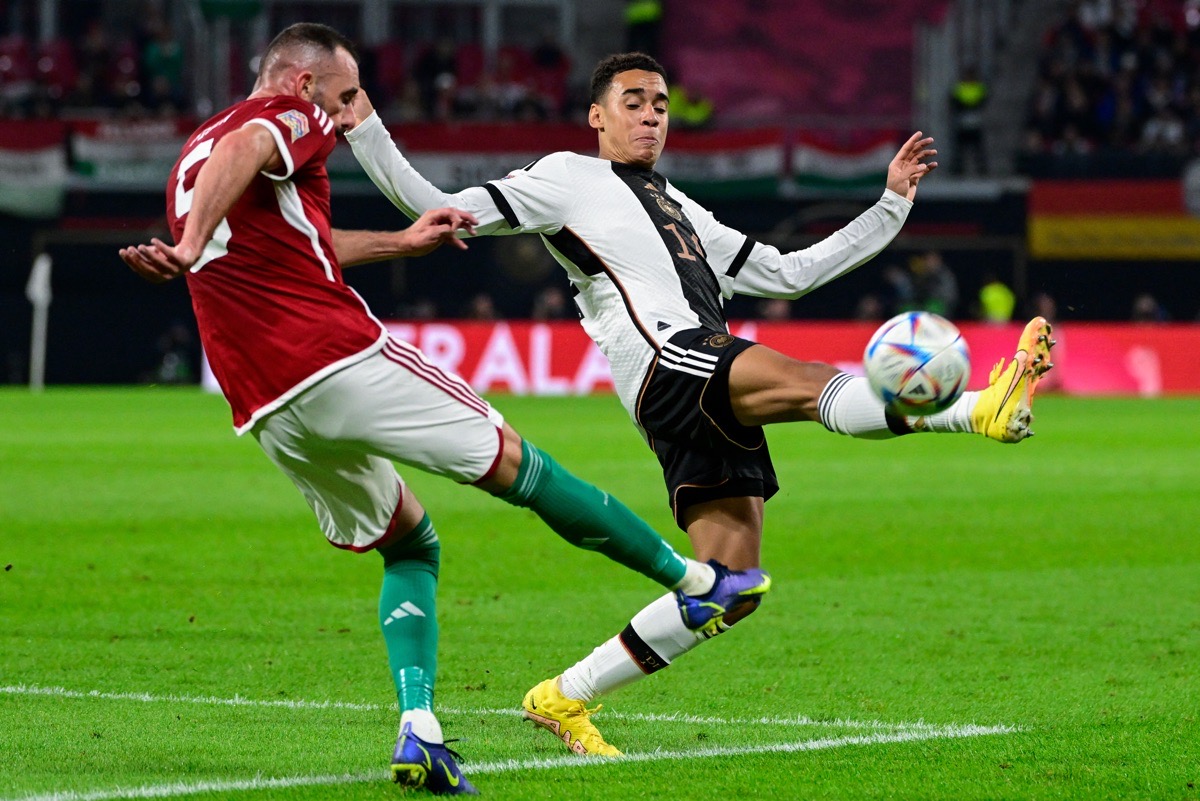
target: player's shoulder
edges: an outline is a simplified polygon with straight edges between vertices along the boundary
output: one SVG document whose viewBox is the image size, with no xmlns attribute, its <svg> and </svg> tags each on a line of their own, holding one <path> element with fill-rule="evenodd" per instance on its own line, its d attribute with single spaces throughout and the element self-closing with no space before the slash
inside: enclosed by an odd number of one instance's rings
<svg viewBox="0 0 1200 801">
<path fill-rule="evenodd" d="M 313 102 L 289 95 L 275 95 L 245 102 L 256 102 L 259 110 L 264 113 L 278 113 L 290 110 L 294 110 L 309 116 L 315 116 L 319 109 Z"/>
<path fill-rule="evenodd" d="M 334 121 L 318 106 L 301 98 L 289 95 L 278 95 L 246 101 L 254 104 L 251 108 L 249 117 L 263 120 L 285 128 L 290 132 L 292 141 L 299 139 L 312 131 L 324 136 L 332 134 L 335 126 Z"/>
<path fill-rule="evenodd" d="M 541 176 L 546 176 L 590 169 L 598 169 L 607 162 L 593 157 L 588 157 L 569 151 L 558 151 L 546 155 L 531 162 L 510 174 L 526 172 Z"/>
</svg>

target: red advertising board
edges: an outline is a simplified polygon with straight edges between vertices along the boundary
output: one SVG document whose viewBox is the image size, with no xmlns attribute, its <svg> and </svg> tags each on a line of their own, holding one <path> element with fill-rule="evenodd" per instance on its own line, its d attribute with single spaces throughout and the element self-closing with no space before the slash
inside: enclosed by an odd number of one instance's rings
<svg viewBox="0 0 1200 801">
<path fill-rule="evenodd" d="M 436 365 L 465 377 L 478 391 L 538 395 L 574 395 L 613 391 L 608 363 L 577 323 L 569 322 L 390 321 L 386 323 L 394 336 L 417 345 Z M 1043 388 L 1081 395 L 1125 395 L 1151 397 L 1172 394 L 1200 394 L 1200 325 L 1178 324 L 1150 325 L 1083 323 L 1068 323 L 1055 326 L 1054 369 Z M 848 372 L 861 374 L 862 350 L 875 328 L 875 323 L 839 322 L 770 322 L 744 321 L 731 323 L 731 331 L 801 360 L 831 363 Z M 1010 357 L 1022 327 L 1018 325 L 965 324 L 959 325 L 973 354 L 970 390 L 985 386 L 991 366 L 999 359 Z M 210 373 L 205 380 L 212 387 Z"/>
<path fill-rule="evenodd" d="M 461 375 L 481 392 L 510 392 L 518 394 L 585 394 L 612 389 L 607 362 L 575 322 L 390 322 L 394 335 L 418 345 L 438 365 Z M 1200 326 L 1070 323 L 1056 326 L 1055 364 L 1046 386 L 1077 394 L 1150 395 L 1200 393 Z M 732 323 L 731 332 L 757 341 L 798 359 L 831 363 L 849 372 L 861 373 L 862 349 L 875 328 L 874 323 L 836 322 L 771 323 L 750 321 Z M 1021 325 L 961 324 L 961 329 L 972 350 L 971 390 L 985 386 L 990 368 L 999 359 L 1011 356 Z"/>
</svg>

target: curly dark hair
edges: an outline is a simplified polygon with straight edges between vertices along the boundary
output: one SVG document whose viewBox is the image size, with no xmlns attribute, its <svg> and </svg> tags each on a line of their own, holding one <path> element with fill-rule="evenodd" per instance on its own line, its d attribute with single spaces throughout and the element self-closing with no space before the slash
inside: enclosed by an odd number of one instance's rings
<svg viewBox="0 0 1200 801">
<path fill-rule="evenodd" d="M 590 85 L 590 103 L 599 103 L 609 88 L 615 76 L 623 71 L 640 70 L 659 73 L 667 83 L 666 69 L 656 60 L 647 54 L 639 52 L 629 52 L 607 56 L 598 63 L 592 74 Z"/>
</svg>

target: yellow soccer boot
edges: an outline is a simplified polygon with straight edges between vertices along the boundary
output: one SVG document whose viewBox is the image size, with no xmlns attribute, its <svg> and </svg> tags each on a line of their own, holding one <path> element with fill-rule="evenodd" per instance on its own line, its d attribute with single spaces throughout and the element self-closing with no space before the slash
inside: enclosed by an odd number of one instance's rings
<svg viewBox="0 0 1200 801">
<path fill-rule="evenodd" d="M 971 417 L 972 426 L 975 431 L 1002 442 L 1018 442 L 1032 435 L 1032 402 L 1036 387 L 1042 376 L 1054 366 L 1049 360 L 1050 351 L 1056 342 L 1050 336 L 1053 327 L 1044 317 L 1036 317 L 1026 325 L 1022 333 L 1013 359 L 1006 364 L 1002 358 L 993 368 L 989 381 L 989 387 L 981 391 Z"/>
<path fill-rule="evenodd" d="M 615 757 L 623 755 L 620 751 L 607 743 L 591 721 L 590 716 L 601 708 L 587 709 L 582 701 L 565 697 L 559 688 L 558 676 L 541 682 L 530 690 L 523 700 L 523 716 L 535 724 L 550 731 L 561 740 L 576 754 Z"/>
</svg>

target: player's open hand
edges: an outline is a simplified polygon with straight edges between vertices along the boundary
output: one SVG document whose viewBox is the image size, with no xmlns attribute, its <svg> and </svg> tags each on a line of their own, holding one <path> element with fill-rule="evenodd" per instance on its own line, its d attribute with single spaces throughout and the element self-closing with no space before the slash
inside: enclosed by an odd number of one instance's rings
<svg viewBox="0 0 1200 801">
<path fill-rule="evenodd" d="M 458 233 L 462 232 L 470 236 L 475 235 L 475 226 L 479 222 L 474 216 L 464 211 L 452 208 L 443 208 L 426 211 L 404 232 L 408 249 L 405 255 L 412 256 L 425 255 L 446 242 L 462 250 L 467 250 L 467 244 L 458 238 Z"/>
<path fill-rule="evenodd" d="M 193 254 L 189 248 L 169 246 L 157 238 L 152 238 L 149 245 L 144 244 L 126 247 L 119 250 L 120 257 L 136 274 L 153 283 L 164 283 L 186 272 L 196 261 L 199 254 Z"/>
<path fill-rule="evenodd" d="M 922 132 L 916 131 L 900 149 L 889 165 L 886 187 L 911 201 L 915 198 L 918 181 L 937 167 L 937 161 L 926 161 L 938 153 L 930 147 L 934 141 L 932 137 L 924 137 Z"/>
</svg>

